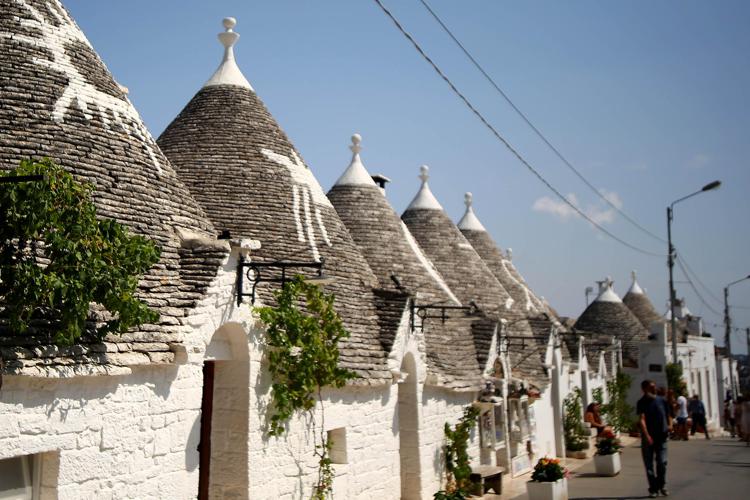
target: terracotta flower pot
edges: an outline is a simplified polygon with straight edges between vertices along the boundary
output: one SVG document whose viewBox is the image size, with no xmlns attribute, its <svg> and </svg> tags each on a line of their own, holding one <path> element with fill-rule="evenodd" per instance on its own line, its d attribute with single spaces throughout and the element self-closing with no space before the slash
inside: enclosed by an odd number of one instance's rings
<svg viewBox="0 0 750 500">
<path fill-rule="evenodd" d="M 598 475 L 605 476 L 615 476 L 620 472 L 621 466 L 620 453 L 618 452 L 608 455 L 595 455 L 594 458 L 595 470 Z"/>
<path fill-rule="evenodd" d="M 529 500 L 568 500 L 567 480 L 564 478 L 553 482 L 543 482 L 529 481 L 526 483 Z"/>
</svg>

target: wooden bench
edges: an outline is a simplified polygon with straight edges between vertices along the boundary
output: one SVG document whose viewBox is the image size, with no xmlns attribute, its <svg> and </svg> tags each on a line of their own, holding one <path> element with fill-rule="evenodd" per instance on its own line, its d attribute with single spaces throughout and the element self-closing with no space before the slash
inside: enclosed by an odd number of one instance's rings
<svg viewBox="0 0 750 500">
<path fill-rule="evenodd" d="M 505 470 L 503 467 L 482 465 L 473 467 L 470 477 L 472 484 L 472 494 L 477 495 L 483 495 L 491 489 L 499 496 L 502 492 L 502 475 Z"/>
</svg>

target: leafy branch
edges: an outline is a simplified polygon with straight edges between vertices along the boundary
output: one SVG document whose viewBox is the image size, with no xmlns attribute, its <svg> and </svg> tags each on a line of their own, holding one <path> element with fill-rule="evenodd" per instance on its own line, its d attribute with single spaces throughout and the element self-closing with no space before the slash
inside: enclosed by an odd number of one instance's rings
<svg viewBox="0 0 750 500">
<path fill-rule="evenodd" d="M 46 320 L 55 333 L 54 340 L 59 345 L 71 345 L 83 335 L 92 302 L 101 305 L 113 315 L 96 332 L 100 338 L 110 332 L 124 332 L 131 327 L 158 320 L 159 315 L 136 297 L 139 277 L 158 261 L 161 252 L 153 242 L 140 235 L 132 235 L 127 228 L 114 220 L 97 218 L 95 206 L 91 200 L 93 189 L 91 185 L 77 182 L 72 175 L 48 159 L 40 161 L 23 160 L 18 168 L 4 173 L 0 172 L 0 176 L 43 175 L 42 181 L 2 184 L 0 191 L 0 212 L 5 217 L 0 229 L 0 307 L 12 330 L 19 333 L 26 333 L 34 319 Z"/>
<path fill-rule="evenodd" d="M 332 492 L 333 473 L 329 454 L 332 444 L 326 437 L 321 392 L 322 388 L 328 386 L 340 388 L 357 375 L 353 372 L 339 366 L 339 341 L 350 337 L 334 307 L 334 295 L 323 293 L 317 285 L 308 282 L 301 276 L 296 276 L 282 287 L 275 295 L 277 306 L 257 308 L 261 321 L 265 324 L 272 381 L 271 395 L 273 406 L 269 434 L 276 437 L 284 434 L 288 420 L 297 412 L 310 412 L 312 416 L 316 401 L 320 401 L 323 422 L 316 446 L 315 454 L 319 462 L 318 480 L 313 493 L 315 499 L 326 499 Z"/>
<path fill-rule="evenodd" d="M 475 425 L 480 411 L 475 407 L 469 406 L 464 409 L 464 414 L 452 430 L 447 422 L 444 427 L 444 434 L 446 439 L 445 452 L 447 483 L 446 490 L 441 490 L 434 495 L 435 499 L 440 500 L 447 499 L 456 500 L 468 497 L 468 490 L 471 484 L 470 480 L 471 470 L 468 449 L 470 434 Z"/>
</svg>

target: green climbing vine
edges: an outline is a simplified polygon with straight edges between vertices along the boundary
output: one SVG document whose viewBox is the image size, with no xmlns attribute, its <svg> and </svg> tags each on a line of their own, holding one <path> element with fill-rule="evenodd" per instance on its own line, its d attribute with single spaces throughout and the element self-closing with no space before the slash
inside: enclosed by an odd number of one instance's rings
<svg viewBox="0 0 750 500">
<path fill-rule="evenodd" d="M 0 232 L 0 306 L 12 330 L 22 334 L 28 332 L 31 322 L 36 319 L 47 320 L 55 333 L 54 340 L 58 345 L 71 345 L 79 339 L 85 330 L 91 303 L 99 304 L 112 314 L 112 319 L 103 323 L 96 333 L 99 338 L 110 332 L 123 332 L 131 327 L 158 320 L 159 315 L 135 296 L 139 277 L 158 261 L 161 252 L 153 242 L 142 236 L 131 234 L 126 227 L 111 219 L 97 218 L 95 206 L 91 200 L 93 189 L 91 185 L 77 182 L 72 175 L 48 159 L 40 161 L 24 160 L 15 170 L 0 172 L 0 176 L 44 176 L 40 181 L 0 183 L 0 212 L 3 216 Z"/>
<path fill-rule="evenodd" d="M 580 451 L 589 447 L 588 439 L 582 417 L 582 397 L 581 390 L 576 387 L 563 401 L 564 410 L 563 421 L 563 426 L 566 450 L 573 451 Z"/>
<path fill-rule="evenodd" d="M 446 422 L 444 428 L 444 434 L 446 439 L 445 452 L 446 471 L 447 481 L 446 489 L 438 492 L 433 496 L 437 500 L 455 500 L 466 498 L 469 493 L 471 469 L 468 448 L 471 431 L 476 424 L 479 413 L 478 409 L 472 406 L 464 408 L 464 413 L 460 420 L 453 428 Z"/>
<path fill-rule="evenodd" d="M 607 422 L 616 432 L 627 432 L 631 430 L 635 417 L 634 409 L 628 402 L 628 394 L 632 379 L 629 375 L 622 372 L 618 372 L 615 377 L 607 381 L 607 393 L 609 397 L 609 401 L 601 406 L 601 414 L 606 418 Z"/>
<path fill-rule="evenodd" d="M 270 418 L 270 436 L 284 435 L 287 421 L 297 412 L 309 412 L 314 421 L 314 409 L 317 401 L 321 406 L 321 422 L 314 454 L 318 459 L 318 479 L 313 491 L 313 499 L 326 499 L 332 494 L 333 472 L 330 456 L 331 443 L 325 430 L 325 416 L 321 394 L 322 387 L 342 387 L 350 380 L 356 377 L 355 373 L 339 366 L 339 341 L 350 337 L 334 307 L 334 295 L 323 293 L 318 286 L 305 281 L 302 276 L 297 276 L 282 287 L 275 295 L 277 306 L 259 307 L 257 312 L 266 329 L 272 385 L 271 394 L 273 412 Z"/>
</svg>

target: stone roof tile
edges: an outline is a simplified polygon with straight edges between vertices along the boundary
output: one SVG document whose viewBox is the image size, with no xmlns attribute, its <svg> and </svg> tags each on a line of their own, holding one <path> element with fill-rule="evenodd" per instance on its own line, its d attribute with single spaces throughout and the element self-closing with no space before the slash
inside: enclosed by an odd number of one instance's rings
<svg viewBox="0 0 750 500">
<path fill-rule="evenodd" d="M 184 270 L 180 259 L 185 256 L 178 231 L 184 229 L 212 237 L 215 233 L 212 224 L 190 194 L 156 144 L 127 97 L 127 91 L 117 83 L 62 4 L 56 0 L 0 0 L 0 167 L 3 171 L 14 168 L 25 158 L 51 158 L 81 181 L 91 183 L 94 188 L 93 198 L 99 215 L 115 219 L 154 241 L 161 249 L 161 259 L 141 280 L 138 295 L 162 315 L 158 325 L 142 325 L 133 337 L 154 346 L 175 334 L 194 300 L 200 296 L 200 288 L 182 280 L 188 274 L 200 274 L 203 283 L 217 274 L 217 258 L 189 263 Z M 54 359 L 84 365 L 89 362 L 71 350 Z M 21 370 L 13 373 L 53 374 L 55 363 L 45 363 L 47 371 Z M 111 373 L 107 360 L 102 360 L 97 373 Z M 83 367 L 60 374 L 76 375 L 88 369 Z M 131 343 L 123 337 L 112 337 L 113 342 Z M 42 335 L 34 340 L 41 341 L 47 336 Z M 85 349 L 97 349 L 92 344 Z"/>
</svg>

